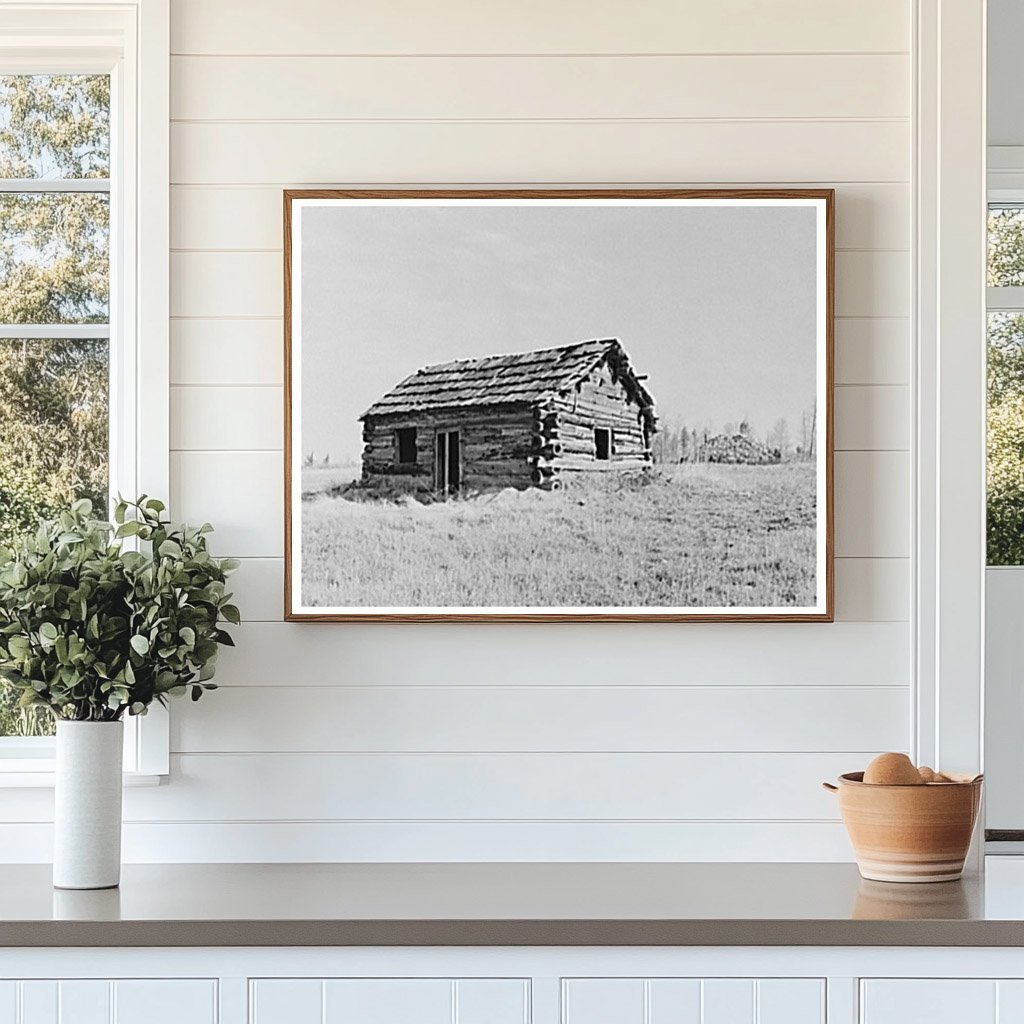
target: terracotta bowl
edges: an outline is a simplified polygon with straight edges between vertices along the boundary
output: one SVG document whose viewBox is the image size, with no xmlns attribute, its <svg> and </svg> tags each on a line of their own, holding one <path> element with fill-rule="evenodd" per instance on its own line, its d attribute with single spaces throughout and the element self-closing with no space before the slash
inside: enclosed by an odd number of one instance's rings
<svg viewBox="0 0 1024 1024">
<path fill-rule="evenodd" d="M 865 784 L 862 772 L 840 775 L 838 786 L 823 784 L 829 791 L 838 792 L 841 814 L 852 843 L 861 875 L 865 878 L 878 881 L 920 883 L 956 880 L 961 876 L 980 806 L 982 776 L 965 776 L 955 782 L 900 786 Z"/>
</svg>

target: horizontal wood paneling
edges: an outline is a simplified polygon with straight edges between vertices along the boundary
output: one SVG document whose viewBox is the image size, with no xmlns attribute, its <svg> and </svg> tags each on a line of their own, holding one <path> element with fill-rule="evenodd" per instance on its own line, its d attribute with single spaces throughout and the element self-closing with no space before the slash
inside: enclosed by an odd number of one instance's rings
<svg viewBox="0 0 1024 1024">
<path fill-rule="evenodd" d="M 847 558 L 835 559 L 836 621 L 904 621 L 910 618 L 910 593 L 911 571 L 910 560 L 905 558 Z"/>
<path fill-rule="evenodd" d="M 279 253 L 251 252 L 190 252 L 186 253 L 172 253 L 170 258 L 171 274 L 170 299 L 172 316 L 206 317 L 221 316 L 281 317 L 283 306 L 283 261 Z"/>
<path fill-rule="evenodd" d="M 816 784 L 869 761 L 877 750 L 850 754 L 820 753 L 744 754 L 731 753 L 467 754 L 306 754 L 174 755 L 170 762 L 176 785 L 125 792 L 125 820 L 229 821 L 358 819 L 362 820 L 591 819 L 679 819 L 726 820 L 833 819 L 837 813 L 835 800 Z"/>
<path fill-rule="evenodd" d="M 263 320 L 244 319 L 240 320 L 172 320 L 170 328 L 170 385 L 200 385 L 245 386 L 281 385 L 283 378 L 283 325 L 280 319 Z"/>
<path fill-rule="evenodd" d="M 283 393 L 281 387 L 207 386 L 203 387 L 172 387 L 170 394 L 170 443 L 173 450 L 283 450 Z"/>
<path fill-rule="evenodd" d="M 171 508 L 174 515 L 191 523 L 213 522 L 217 529 L 211 536 L 211 548 L 221 554 L 241 554 L 257 556 L 283 556 L 283 457 L 281 452 L 171 452 Z"/>
<path fill-rule="evenodd" d="M 904 55 L 855 54 L 797 56 L 653 56 L 645 60 L 619 56 L 536 57 L 392 58 L 314 57 L 175 57 L 171 67 L 171 113 L 174 120 L 514 119 L 529 120 L 608 118 L 776 118 L 905 117 L 909 102 L 908 64 Z"/>
<path fill-rule="evenodd" d="M 835 390 L 835 448 L 842 451 L 873 450 L 908 450 L 910 443 L 910 400 L 909 387 L 889 385 L 885 386 L 841 386 Z"/>
<path fill-rule="evenodd" d="M 851 859 L 849 840 L 841 822 L 629 822 L 482 822 L 150 822 L 126 823 L 122 849 L 128 863 L 209 862 L 217 863 L 334 862 L 341 858 L 355 862 L 523 860 L 540 862 L 602 860 L 642 861 L 747 862 L 767 859 L 808 862 L 842 862 Z M 52 860 L 52 825 L 41 822 L 15 825 L 0 823 L 0 863 L 42 862 Z"/>
<path fill-rule="evenodd" d="M 836 617 L 838 621 L 867 622 L 906 621 L 909 616 L 909 597 L 910 571 L 909 560 L 897 558 L 842 558 L 836 560 Z M 231 586 L 245 622 L 278 622 L 283 614 L 283 558 L 244 558 L 240 568 L 231 578 Z"/>
<path fill-rule="evenodd" d="M 841 557 L 870 557 L 903 558 L 910 556 L 910 460 L 908 452 L 836 452 L 835 458 L 835 554 Z"/>
<path fill-rule="evenodd" d="M 835 294 L 836 315 L 842 317 L 907 317 L 910 312 L 910 254 L 903 251 L 842 251 L 836 253 L 836 271 Z"/>
<path fill-rule="evenodd" d="M 311 714 L 280 715 L 281 690 L 264 687 L 224 687 L 200 703 L 178 708 L 173 720 L 172 747 L 173 752 L 332 752 L 613 751 L 734 752 L 806 750 L 833 751 L 898 748 L 907 736 L 909 703 L 902 687 L 821 688 L 809 687 L 643 687 L 561 687 L 554 681 L 544 687 L 482 687 L 290 686 L 288 704 Z"/>
<path fill-rule="evenodd" d="M 835 375 L 837 384 L 892 385 L 909 385 L 912 344 L 909 320 L 902 318 L 844 318 L 835 322 Z"/>
<path fill-rule="evenodd" d="M 564 0 L 557 4 L 531 0 L 506 8 L 460 0 L 425 6 L 415 0 L 393 0 L 385 5 L 361 5 L 356 9 L 327 0 L 296 0 L 285 7 L 274 0 L 251 0 L 241 10 L 237 0 L 176 0 L 172 22 L 172 53 L 394 53 L 483 54 L 528 53 L 803 52 L 906 51 L 910 45 L 908 0 L 835 0 L 824 7 L 819 0 L 779 0 L 767 5 L 756 0 L 721 0 L 712 7 L 698 9 L 681 6 L 673 0 L 652 0 L 641 5 L 595 4 L 586 0 Z"/>
<path fill-rule="evenodd" d="M 171 253 L 171 315 L 203 318 L 251 316 L 281 317 L 283 304 L 282 259 L 277 252 L 189 252 Z M 909 312 L 909 254 L 902 251 L 867 251 L 855 250 L 836 253 L 836 309 L 840 317 L 906 317 Z"/>
<path fill-rule="evenodd" d="M 750 121 L 653 121 L 398 123 L 176 123 L 171 126 L 171 182 L 177 184 L 320 184 L 354 182 L 402 183 L 587 182 L 663 182 L 708 181 L 739 184 L 761 179 L 783 183 L 809 180 L 906 182 L 909 175 L 908 124 L 898 121 Z"/>
<path fill-rule="evenodd" d="M 281 622 L 244 624 L 238 647 L 221 652 L 217 679 L 224 684 L 280 686 L 301 683 L 329 686 L 342 684 L 507 686 L 512 685 L 686 685 L 908 685 L 910 632 L 906 623 L 767 624 L 726 624 L 704 623 L 599 625 L 499 624 L 350 624 L 342 626 Z"/>
<path fill-rule="evenodd" d="M 171 190 L 171 246 L 176 249 L 269 249 L 280 251 L 282 243 L 282 186 L 254 186 L 176 185 Z M 839 189 L 836 199 L 837 247 L 854 249 L 906 249 L 909 244 L 909 190 L 906 184 L 872 183 L 866 184 L 850 183 Z M 794 182 L 794 187 L 818 188 L 831 186 L 831 182 Z M 777 182 L 747 182 L 743 185 L 777 187 Z"/>
</svg>

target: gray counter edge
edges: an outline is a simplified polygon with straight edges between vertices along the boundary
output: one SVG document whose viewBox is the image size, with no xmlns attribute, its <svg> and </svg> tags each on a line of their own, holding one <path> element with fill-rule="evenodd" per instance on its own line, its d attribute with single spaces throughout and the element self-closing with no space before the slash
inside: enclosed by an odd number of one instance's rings
<svg viewBox="0 0 1024 1024">
<path fill-rule="evenodd" d="M 963 920 L 837 921 L 765 920 L 375 920 L 371 921 L 269 920 L 165 921 L 58 921 L 6 922 L 0 925 L 0 948 L 79 947 L 165 947 L 528 946 L 814 946 L 1024 947 L 1024 922 Z"/>
</svg>

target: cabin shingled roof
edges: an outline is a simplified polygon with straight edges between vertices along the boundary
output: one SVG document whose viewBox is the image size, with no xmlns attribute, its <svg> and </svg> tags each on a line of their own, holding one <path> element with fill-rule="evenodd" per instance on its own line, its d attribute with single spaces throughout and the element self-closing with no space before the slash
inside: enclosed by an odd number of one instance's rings
<svg viewBox="0 0 1024 1024">
<path fill-rule="evenodd" d="M 585 341 L 566 346 L 519 353 L 458 360 L 427 366 L 408 376 L 371 406 L 362 417 L 477 406 L 487 406 L 541 402 L 573 387 L 584 378 L 610 353 L 629 395 L 642 406 L 653 406 L 653 400 L 629 367 L 628 358 L 615 338 Z"/>
</svg>

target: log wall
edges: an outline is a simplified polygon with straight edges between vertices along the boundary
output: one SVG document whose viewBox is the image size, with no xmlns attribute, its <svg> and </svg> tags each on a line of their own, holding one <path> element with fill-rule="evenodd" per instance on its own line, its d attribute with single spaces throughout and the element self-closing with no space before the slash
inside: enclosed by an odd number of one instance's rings
<svg viewBox="0 0 1024 1024">
<path fill-rule="evenodd" d="M 439 431 L 460 430 L 462 486 L 471 489 L 514 486 L 522 488 L 530 485 L 533 414 L 529 405 L 515 407 L 424 412 L 372 418 L 364 423 L 363 478 L 366 483 L 385 482 L 390 486 L 433 491 L 436 436 Z M 417 460 L 415 464 L 398 463 L 397 430 L 408 427 L 416 427 Z"/>
<path fill-rule="evenodd" d="M 603 364 L 575 389 L 559 397 L 535 412 L 535 461 L 540 474 L 555 476 L 561 471 L 603 471 L 645 467 L 650 461 L 650 453 L 638 405 L 630 401 L 624 387 L 614 379 L 608 367 Z M 595 428 L 610 429 L 612 437 L 609 461 L 597 460 Z"/>
</svg>

